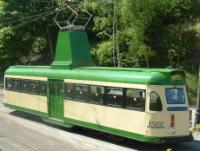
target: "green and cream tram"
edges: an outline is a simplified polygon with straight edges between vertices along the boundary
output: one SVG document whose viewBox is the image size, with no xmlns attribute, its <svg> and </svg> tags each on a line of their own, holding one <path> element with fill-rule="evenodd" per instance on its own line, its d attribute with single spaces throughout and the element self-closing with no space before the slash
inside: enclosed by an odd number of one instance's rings
<svg viewBox="0 0 200 151">
<path fill-rule="evenodd" d="M 185 75 L 183 71 L 169 68 L 164 69 L 122 68 L 98 67 L 94 66 L 89 55 L 88 41 L 85 33 L 79 32 L 60 32 L 57 44 L 57 50 L 55 62 L 50 66 L 43 67 L 27 66 L 14 66 L 9 68 L 5 73 L 5 100 L 4 104 L 8 107 L 37 115 L 41 117 L 46 121 L 68 127 L 71 127 L 76 125 L 116 135 L 150 143 L 157 143 L 174 142 L 191 141 L 192 137 L 190 131 L 190 117 L 185 82 Z"/>
</svg>

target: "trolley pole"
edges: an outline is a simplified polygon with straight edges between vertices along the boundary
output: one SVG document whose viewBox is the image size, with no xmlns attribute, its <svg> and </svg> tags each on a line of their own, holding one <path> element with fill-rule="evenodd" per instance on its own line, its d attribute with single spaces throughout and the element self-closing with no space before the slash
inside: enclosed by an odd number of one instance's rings
<svg viewBox="0 0 200 151">
<path fill-rule="evenodd" d="M 199 74 L 198 87 L 197 98 L 197 102 L 196 106 L 197 108 L 196 113 L 195 124 L 199 124 L 200 122 L 200 64 L 199 66 Z"/>
</svg>

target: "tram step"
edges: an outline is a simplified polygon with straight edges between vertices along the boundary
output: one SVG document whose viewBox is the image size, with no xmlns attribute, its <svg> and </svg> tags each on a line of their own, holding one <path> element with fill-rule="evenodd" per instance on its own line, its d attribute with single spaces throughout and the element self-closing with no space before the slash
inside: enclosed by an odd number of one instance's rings
<svg viewBox="0 0 200 151">
<path fill-rule="evenodd" d="M 74 125 L 67 123 L 65 121 L 53 118 L 42 118 L 43 120 L 44 121 L 48 123 L 49 123 L 62 126 L 68 128 L 72 128 Z"/>
</svg>

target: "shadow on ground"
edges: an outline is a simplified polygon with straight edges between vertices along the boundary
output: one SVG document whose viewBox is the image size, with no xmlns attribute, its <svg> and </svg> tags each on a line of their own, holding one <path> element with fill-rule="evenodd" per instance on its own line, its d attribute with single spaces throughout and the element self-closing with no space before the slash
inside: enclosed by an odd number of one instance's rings
<svg viewBox="0 0 200 151">
<path fill-rule="evenodd" d="M 107 134 L 92 130 L 84 128 L 78 127 L 74 127 L 70 129 L 67 129 L 67 128 L 45 122 L 39 117 L 31 114 L 19 111 L 14 111 L 10 113 L 11 115 L 19 117 L 30 121 L 34 121 L 40 123 L 62 130 L 73 133 L 86 136 L 99 140 L 122 146 L 137 150 L 142 151 L 167 151 L 165 150 L 170 149 L 173 151 L 188 151 L 192 150 L 195 151 L 199 151 L 200 149 L 200 142 L 198 141 L 193 141 L 188 143 L 172 144 L 149 144 L 132 140 L 127 139 Z"/>
</svg>

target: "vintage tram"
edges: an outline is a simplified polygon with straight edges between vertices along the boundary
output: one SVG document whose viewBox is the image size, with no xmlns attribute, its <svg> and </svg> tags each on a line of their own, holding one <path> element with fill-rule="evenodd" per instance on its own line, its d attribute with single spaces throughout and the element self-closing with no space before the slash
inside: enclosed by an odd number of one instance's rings
<svg viewBox="0 0 200 151">
<path fill-rule="evenodd" d="M 181 70 L 169 68 L 163 69 L 124 68 L 98 67 L 94 66 L 89 53 L 89 46 L 87 36 L 84 32 L 67 32 L 63 31 L 58 34 L 57 49 L 55 60 L 51 66 L 13 66 L 7 69 L 5 73 L 5 99 L 4 103 L 7 107 L 37 115 L 46 121 L 67 127 L 71 127 L 76 125 L 116 135 L 150 143 L 178 142 L 189 141 L 193 139 L 189 129 L 191 117 L 189 111 L 184 72 Z"/>
</svg>

